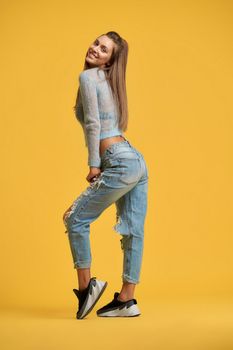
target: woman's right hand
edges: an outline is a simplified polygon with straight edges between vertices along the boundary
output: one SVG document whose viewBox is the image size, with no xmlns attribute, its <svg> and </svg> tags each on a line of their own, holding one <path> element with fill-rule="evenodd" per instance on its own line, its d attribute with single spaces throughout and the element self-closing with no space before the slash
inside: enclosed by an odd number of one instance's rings
<svg viewBox="0 0 233 350">
<path fill-rule="evenodd" d="M 92 182 L 96 180 L 100 175 L 101 173 L 101 169 L 99 168 L 94 167 L 90 167 L 90 169 L 89 173 L 86 178 L 86 179 L 88 182 Z"/>
</svg>

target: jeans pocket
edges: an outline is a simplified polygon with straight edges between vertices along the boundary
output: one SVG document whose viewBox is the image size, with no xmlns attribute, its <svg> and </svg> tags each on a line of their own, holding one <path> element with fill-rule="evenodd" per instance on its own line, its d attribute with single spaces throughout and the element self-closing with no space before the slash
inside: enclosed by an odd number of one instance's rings
<svg viewBox="0 0 233 350">
<path fill-rule="evenodd" d="M 138 182 L 141 176 L 141 169 L 140 158 L 136 157 L 138 158 L 127 158 L 123 159 L 123 157 L 120 161 L 121 165 L 120 166 L 121 170 L 121 174 L 120 181 L 127 185 L 133 184 Z"/>
<path fill-rule="evenodd" d="M 120 160 L 113 156 L 113 155 L 110 154 L 106 156 L 103 162 L 102 167 L 103 169 L 110 168 L 118 168 L 120 165 Z"/>
</svg>

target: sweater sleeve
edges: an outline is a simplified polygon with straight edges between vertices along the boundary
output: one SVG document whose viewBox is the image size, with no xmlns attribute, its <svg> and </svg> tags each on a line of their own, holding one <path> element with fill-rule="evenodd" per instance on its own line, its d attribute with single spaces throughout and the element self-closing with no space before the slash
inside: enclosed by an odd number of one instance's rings
<svg viewBox="0 0 233 350">
<path fill-rule="evenodd" d="M 97 90 L 95 81 L 88 76 L 84 70 L 79 76 L 80 89 L 82 100 L 84 115 L 84 121 L 86 132 L 87 143 L 88 151 L 88 165 L 94 167 L 99 167 L 100 169 L 101 164 L 101 160 L 99 152 L 100 138 L 100 128 L 101 130 L 100 122 L 98 105 L 97 94 Z"/>
</svg>

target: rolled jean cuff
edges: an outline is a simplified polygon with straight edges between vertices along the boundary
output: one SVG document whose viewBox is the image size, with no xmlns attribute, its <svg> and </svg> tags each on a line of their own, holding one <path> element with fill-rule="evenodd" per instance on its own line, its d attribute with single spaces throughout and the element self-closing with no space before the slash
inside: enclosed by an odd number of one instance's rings
<svg viewBox="0 0 233 350">
<path fill-rule="evenodd" d="M 91 262 L 83 262 L 79 263 L 81 262 L 78 262 L 74 263 L 74 269 L 79 268 L 90 268 L 91 266 Z"/>
<path fill-rule="evenodd" d="M 123 275 L 122 276 L 122 282 L 126 282 L 131 283 L 138 284 L 141 282 L 138 280 L 133 279 L 129 277 L 128 278 L 125 274 Z"/>
</svg>

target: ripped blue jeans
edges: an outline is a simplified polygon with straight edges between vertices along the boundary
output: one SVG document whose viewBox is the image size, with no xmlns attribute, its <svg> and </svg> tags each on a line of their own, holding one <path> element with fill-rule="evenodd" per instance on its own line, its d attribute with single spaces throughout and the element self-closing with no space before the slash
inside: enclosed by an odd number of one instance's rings
<svg viewBox="0 0 233 350">
<path fill-rule="evenodd" d="M 90 268 L 92 258 L 90 246 L 90 224 L 97 219 L 106 208 L 115 202 L 116 208 L 116 223 L 112 228 L 122 236 L 120 243 L 123 254 L 123 265 L 122 282 L 127 281 L 135 284 L 139 283 L 143 252 L 144 240 L 144 225 L 147 209 L 148 177 L 148 170 L 143 155 L 132 146 L 129 141 L 125 139 L 124 141 L 111 144 L 104 152 L 101 157 L 101 172 L 98 178 L 87 187 L 73 203 L 63 218 L 69 240 L 74 266 L 74 268 Z"/>
</svg>

